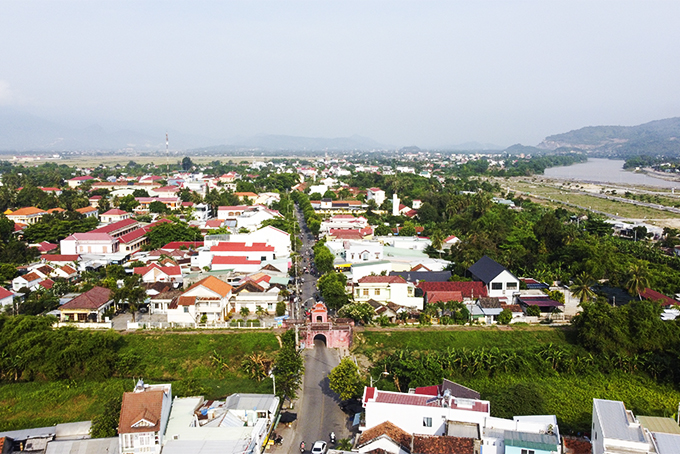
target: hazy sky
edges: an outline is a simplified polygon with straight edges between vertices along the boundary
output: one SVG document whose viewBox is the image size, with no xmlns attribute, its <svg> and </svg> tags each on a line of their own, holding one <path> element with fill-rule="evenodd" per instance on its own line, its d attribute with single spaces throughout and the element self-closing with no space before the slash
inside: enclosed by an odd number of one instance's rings
<svg viewBox="0 0 680 454">
<path fill-rule="evenodd" d="M 203 1 L 0 1 L 0 103 L 58 121 L 112 125 L 145 125 L 220 138 L 261 133 L 327 137 L 364 135 L 386 144 L 432 146 L 473 141 L 510 145 L 514 143 L 537 144 L 547 135 L 591 125 L 612 124 L 630 125 L 680 115 L 680 1 L 453 1 Z"/>
</svg>

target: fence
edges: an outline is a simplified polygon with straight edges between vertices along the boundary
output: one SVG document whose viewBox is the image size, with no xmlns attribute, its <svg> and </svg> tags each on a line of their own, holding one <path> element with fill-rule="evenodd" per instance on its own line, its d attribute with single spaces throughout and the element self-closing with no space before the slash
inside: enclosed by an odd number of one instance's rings
<svg viewBox="0 0 680 454">
<path fill-rule="evenodd" d="M 102 322 L 98 323 L 90 322 L 56 322 L 53 326 L 57 328 L 64 327 L 75 327 L 81 329 L 104 329 L 104 330 L 113 328 L 113 322 Z"/>
</svg>

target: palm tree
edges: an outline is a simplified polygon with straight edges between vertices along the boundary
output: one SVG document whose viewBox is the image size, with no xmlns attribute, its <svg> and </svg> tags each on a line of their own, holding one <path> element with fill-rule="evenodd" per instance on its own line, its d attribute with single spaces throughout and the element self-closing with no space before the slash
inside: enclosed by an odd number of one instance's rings
<svg viewBox="0 0 680 454">
<path fill-rule="evenodd" d="M 642 300 L 641 294 L 645 289 L 649 287 L 649 270 L 646 262 L 642 261 L 630 265 L 629 270 L 629 278 L 626 284 L 626 287 L 630 294 L 636 295 Z"/>
<path fill-rule="evenodd" d="M 596 295 L 594 291 L 590 288 L 595 284 L 595 280 L 586 272 L 583 272 L 575 278 L 572 285 L 570 286 L 570 290 L 574 296 L 578 297 L 581 305 L 585 301 L 593 299 Z"/>
<path fill-rule="evenodd" d="M 433 248 L 434 249 L 439 252 L 439 256 L 441 260 L 442 253 L 442 249 L 445 238 L 441 230 L 437 229 L 438 230 L 434 230 L 431 236 L 431 244 Z"/>
</svg>

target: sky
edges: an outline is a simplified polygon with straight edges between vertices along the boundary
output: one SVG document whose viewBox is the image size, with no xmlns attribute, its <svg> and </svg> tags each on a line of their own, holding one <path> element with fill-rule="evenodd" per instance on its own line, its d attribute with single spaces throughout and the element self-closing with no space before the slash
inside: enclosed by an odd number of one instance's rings
<svg viewBox="0 0 680 454">
<path fill-rule="evenodd" d="M 280 0 L 276 1 L 64 1 L 0 0 L 0 104 L 56 121 L 80 126 L 139 127 L 176 130 L 223 140 L 229 137 L 274 134 L 314 137 L 343 137 L 358 134 L 388 145 L 434 147 L 474 141 L 508 146 L 517 143 L 536 145 L 546 136 L 590 125 L 632 125 L 680 115 L 680 1 L 574 1 L 427 1 L 321 1 Z"/>
</svg>

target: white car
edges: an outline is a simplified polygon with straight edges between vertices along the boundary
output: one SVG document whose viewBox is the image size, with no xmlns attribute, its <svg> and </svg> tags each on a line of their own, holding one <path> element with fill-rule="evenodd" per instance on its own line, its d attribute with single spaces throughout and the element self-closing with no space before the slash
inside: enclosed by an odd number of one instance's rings
<svg viewBox="0 0 680 454">
<path fill-rule="evenodd" d="M 313 446 L 311 452 L 311 454 L 326 454 L 327 450 L 327 443 L 324 441 L 316 441 Z"/>
</svg>

